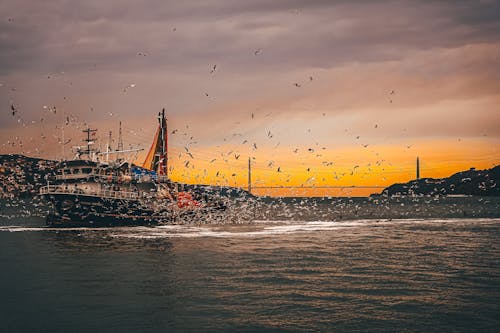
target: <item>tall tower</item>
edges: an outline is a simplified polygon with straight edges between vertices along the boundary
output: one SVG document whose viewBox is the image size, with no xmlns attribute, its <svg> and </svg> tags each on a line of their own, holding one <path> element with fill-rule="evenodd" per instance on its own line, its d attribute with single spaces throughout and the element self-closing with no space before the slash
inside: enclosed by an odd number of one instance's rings
<svg viewBox="0 0 500 333">
<path fill-rule="evenodd" d="M 248 161 L 248 191 L 250 194 L 252 189 L 251 184 L 251 159 L 249 156 Z"/>
<path fill-rule="evenodd" d="M 416 179 L 419 180 L 420 178 L 420 167 L 419 158 L 417 155 L 416 164 Z"/>
</svg>

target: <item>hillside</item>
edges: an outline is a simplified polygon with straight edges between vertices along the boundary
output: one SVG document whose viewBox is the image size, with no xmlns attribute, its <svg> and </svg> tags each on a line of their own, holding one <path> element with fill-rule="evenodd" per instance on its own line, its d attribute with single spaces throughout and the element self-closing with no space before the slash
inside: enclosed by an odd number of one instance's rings
<svg viewBox="0 0 500 333">
<path fill-rule="evenodd" d="M 382 195 L 387 195 L 391 196 L 396 195 L 466 195 L 489 196 L 500 196 L 500 166 L 496 166 L 492 168 L 484 170 L 476 170 L 472 168 L 466 171 L 456 173 L 449 177 L 436 179 L 432 178 L 424 178 L 404 183 L 393 184 L 382 191 Z"/>
<path fill-rule="evenodd" d="M 45 176 L 52 172 L 57 162 L 55 161 L 28 157 L 21 155 L 12 154 L 10 155 L 0 155 L 0 198 L 9 198 L 30 196 L 38 193 L 41 186 L 46 183 Z"/>
</svg>

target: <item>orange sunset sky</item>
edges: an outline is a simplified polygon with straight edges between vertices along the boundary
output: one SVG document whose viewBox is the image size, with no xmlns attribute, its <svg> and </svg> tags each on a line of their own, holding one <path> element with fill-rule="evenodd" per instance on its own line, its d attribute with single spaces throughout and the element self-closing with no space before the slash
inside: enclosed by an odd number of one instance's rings
<svg viewBox="0 0 500 333">
<path fill-rule="evenodd" d="M 0 2 L 0 154 L 15 153 L 53 159 L 72 158 L 72 147 L 82 144 L 83 130 L 87 126 L 98 129 L 96 145 L 103 149 L 112 130 L 112 148 L 117 146 L 119 120 L 122 124 L 124 147 L 146 149 L 132 158 L 140 163 L 151 143 L 157 125 L 156 114 L 165 107 L 168 120 L 171 176 L 174 181 L 247 187 L 247 163 L 251 157 L 253 186 L 383 186 L 415 179 L 415 157 L 420 156 L 422 177 L 444 177 L 469 168 L 485 169 L 500 164 L 500 2 L 467 0 L 447 1 L 232 1 L 228 0 L 186 1 L 16 1 L 8 0 Z M 255 189 L 254 194 L 283 195 L 365 195 L 381 190 L 373 189 Z"/>
</svg>

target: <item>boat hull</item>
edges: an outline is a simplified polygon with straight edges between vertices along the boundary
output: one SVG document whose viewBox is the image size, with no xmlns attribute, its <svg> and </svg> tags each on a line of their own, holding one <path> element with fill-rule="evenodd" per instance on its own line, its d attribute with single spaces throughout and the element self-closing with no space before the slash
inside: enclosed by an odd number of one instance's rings
<svg viewBox="0 0 500 333">
<path fill-rule="evenodd" d="M 52 204 L 53 210 L 47 217 L 46 221 L 49 226 L 58 227 L 95 227 L 128 226 L 155 225 L 161 222 L 167 222 L 174 217 L 165 210 L 160 213 L 148 207 L 138 200 L 130 200 L 114 198 L 104 198 L 96 196 L 91 196 L 79 194 L 68 194 L 47 194 L 43 196 Z"/>
</svg>

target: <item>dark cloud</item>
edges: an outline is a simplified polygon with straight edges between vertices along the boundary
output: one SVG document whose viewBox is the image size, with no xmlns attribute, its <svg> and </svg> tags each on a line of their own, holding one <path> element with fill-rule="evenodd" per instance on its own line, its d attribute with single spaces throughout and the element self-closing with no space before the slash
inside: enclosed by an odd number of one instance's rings
<svg viewBox="0 0 500 333">
<path fill-rule="evenodd" d="M 252 68 L 256 66 L 251 57 L 255 48 L 264 49 L 266 55 L 258 65 L 283 68 L 302 66 L 330 67 L 346 62 L 400 59 L 408 50 L 438 47 L 449 47 L 499 39 L 500 11 L 498 2 L 485 3 L 470 1 L 435 2 L 403 1 L 223 1 L 180 2 L 176 1 L 123 1 L 119 3 L 102 1 L 69 2 L 65 1 L 47 1 L 42 4 L 29 1 L 10 1 L 2 4 L 3 19 L 0 23 L 0 74 L 23 70 L 49 71 L 57 68 L 86 69 L 94 63 L 108 68 L 125 70 L 137 66 L 134 56 L 138 52 L 145 52 L 151 56 L 142 66 L 180 68 L 200 65 L 208 61 L 219 61 Z"/>
</svg>

